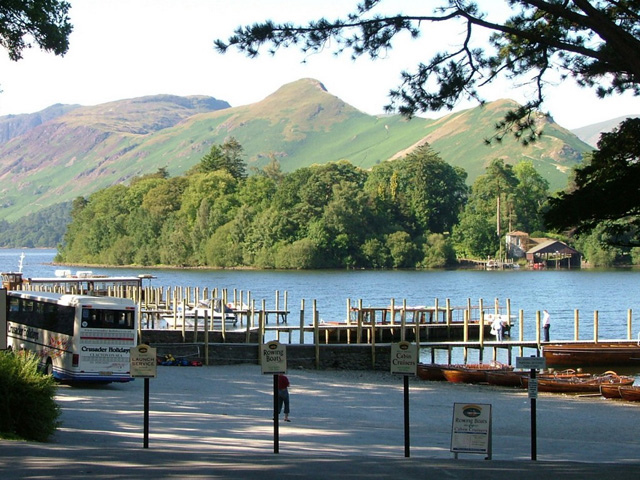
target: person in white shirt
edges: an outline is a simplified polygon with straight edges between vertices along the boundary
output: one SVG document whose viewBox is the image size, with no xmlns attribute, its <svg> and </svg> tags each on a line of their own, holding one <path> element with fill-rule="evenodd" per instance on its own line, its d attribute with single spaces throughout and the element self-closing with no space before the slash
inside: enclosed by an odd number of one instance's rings
<svg viewBox="0 0 640 480">
<path fill-rule="evenodd" d="M 544 337 L 543 337 L 545 342 L 549 342 L 550 318 L 550 316 L 547 310 L 543 310 L 543 333 Z"/>
</svg>

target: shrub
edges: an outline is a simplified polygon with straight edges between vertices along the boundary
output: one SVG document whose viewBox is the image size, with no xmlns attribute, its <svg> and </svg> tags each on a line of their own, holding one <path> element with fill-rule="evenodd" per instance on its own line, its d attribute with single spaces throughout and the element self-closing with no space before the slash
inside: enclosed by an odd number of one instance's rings
<svg viewBox="0 0 640 480">
<path fill-rule="evenodd" d="M 46 441 L 56 430 L 60 413 L 60 407 L 54 402 L 55 388 L 55 382 L 53 377 L 44 375 L 38 371 L 38 359 L 35 355 L 26 352 L 16 355 L 8 351 L 0 352 L 0 411 L 0 434 L 6 437 L 40 441 Z"/>
</svg>

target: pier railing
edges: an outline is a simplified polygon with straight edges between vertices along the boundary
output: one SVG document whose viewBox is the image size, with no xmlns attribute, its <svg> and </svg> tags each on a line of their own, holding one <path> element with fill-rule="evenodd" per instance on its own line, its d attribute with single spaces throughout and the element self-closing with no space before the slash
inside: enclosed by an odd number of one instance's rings
<svg viewBox="0 0 640 480">
<path fill-rule="evenodd" d="M 494 360 L 498 351 L 507 350 L 509 357 L 514 349 L 521 356 L 526 349 L 540 350 L 542 343 L 541 311 L 528 314 L 526 330 L 524 311 L 512 312 L 511 303 L 507 298 L 502 306 L 497 298 L 488 304 L 482 298 L 474 305 L 469 298 L 463 306 L 453 306 L 448 298 L 442 303 L 436 298 L 432 305 L 408 305 L 406 299 L 399 303 L 391 298 L 388 305 L 376 306 L 364 305 L 362 300 L 347 299 L 344 320 L 322 322 L 316 301 L 312 299 L 310 313 L 302 299 L 297 320 L 291 319 L 287 292 L 274 291 L 274 303 L 268 307 L 265 298 L 257 302 L 249 292 L 212 288 L 166 287 L 137 287 L 118 285 L 108 288 L 107 295 L 134 299 L 139 306 L 140 314 L 139 331 L 179 331 L 181 342 L 213 341 L 244 343 L 260 343 L 272 339 L 283 340 L 291 343 L 319 345 L 333 343 L 358 344 L 363 343 L 373 345 L 403 340 L 412 341 L 429 350 L 433 360 L 437 351 L 446 351 L 449 359 L 454 349 L 462 349 L 465 362 L 469 352 L 476 349 L 481 360 L 485 349 L 491 350 Z M 195 314 L 187 323 L 186 312 L 202 304 L 211 305 L 215 302 L 233 311 L 235 320 L 233 326 L 206 313 L 202 315 Z M 593 311 L 593 333 L 586 339 L 581 337 L 581 320 L 580 310 L 572 310 L 573 339 L 562 339 L 563 343 L 582 341 L 600 342 L 599 311 Z M 490 333 L 491 325 L 496 318 L 502 320 L 509 335 L 499 342 Z M 626 311 L 626 339 L 610 340 L 606 342 L 640 340 L 634 333 L 632 310 Z M 34 284 L 30 286 L 31 290 L 58 291 L 60 287 Z M 528 339 L 523 334 L 530 331 Z"/>
</svg>

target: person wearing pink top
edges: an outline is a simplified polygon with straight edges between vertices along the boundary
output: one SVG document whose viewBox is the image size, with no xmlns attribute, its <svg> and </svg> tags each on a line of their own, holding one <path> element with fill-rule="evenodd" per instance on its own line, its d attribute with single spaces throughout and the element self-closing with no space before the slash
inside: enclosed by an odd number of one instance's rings
<svg viewBox="0 0 640 480">
<path fill-rule="evenodd" d="M 290 422 L 289 416 L 290 410 L 289 397 L 289 393 L 288 388 L 290 384 L 288 377 L 282 374 L 278 375 L 278 406 L 279 404 L 278 412 L 280 414 L 284 405 L 284 422 Z"/>
</svg>

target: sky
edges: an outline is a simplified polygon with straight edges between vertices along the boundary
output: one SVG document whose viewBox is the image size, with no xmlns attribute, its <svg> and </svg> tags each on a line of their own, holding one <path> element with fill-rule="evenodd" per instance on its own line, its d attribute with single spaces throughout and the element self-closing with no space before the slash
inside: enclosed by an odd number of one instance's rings
<svg viewBox="0 0 640 480">
<path fill-rule="evenodd" d="M 442 26 L 416 40 L 401 36 L 390 51 L 375 61 L 365 56 L 352 61 L 349 54 L 334 55 L 335 45 L 328 45 L 324 52 L 306 55 L 295 48 L 282 49 L 273 56 L 267 53 L 252 59 L 233 49 L 224 54 L 217 53 L 213 45 L 215 39 L 227 39 L 236 27 L 271 19 L 278 22 L 288 21 L 301 23 L 322 17 L 334 19 L 351 11 L 359 0 L 71 0 L 70 18 L 74 27 L 68 52 L 63 58 L 32 48 L 24 52 L 24 58 L 17 62 L 11 62 L 0 48 L 0 115 L 32 113 L 57 103 L 89 106 L 122 99 L 157 94 L 208 95 L 238 106 L 260 101 L 283 85 L 304 78 L 314 78 L 322 82 L 330 93 L 367 114 L 382 114 L 390 90 L 400 85 L 400 73 L 404 70 L 412 71 L 420 61 L 425 62 L 437 51 L 456 45 L 462 30 L 453 25 Z M 580 88 L 571 79 L 549 85 L 543 110 L 551 114 L 557 123 L 567 128 L 575 128 L 626 115 L 640 115 L 640 98 L 627 95 L 599 100 L 592 90 Z M 532 93 L 530 89 L 504 80 L 480 92 L 487 101 L 508 97 L 523 104 Z M 394 13 L 425 14 L 425 2 L 421 0 L 394 0 L 386 2 Z M 424 113 L 425 118 L 439 118 L 449 111 Z M 474 102 L 462 102 L 456 109 L 476 107 Z M 493 8 L 499 3 L 491 0 L 490 4 Z"/>
</svg>

